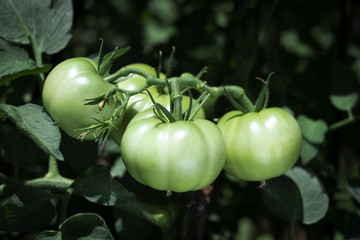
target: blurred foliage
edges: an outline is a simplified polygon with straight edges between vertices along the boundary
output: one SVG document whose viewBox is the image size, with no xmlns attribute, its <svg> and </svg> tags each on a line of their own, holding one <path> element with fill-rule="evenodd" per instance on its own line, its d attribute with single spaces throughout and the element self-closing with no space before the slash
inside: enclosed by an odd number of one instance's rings
<svg viewBox="0 0 360 240">
<path fill-rule="evenodd" d="M 270 106 L 287 106 L 295 113 L 307 133 L 306 144 L 310 151 L 301 154 L 301 161 L 297 163 L 319 178 L 323 190 L 330 198 L 329 209 L 324 219 L 313 225 L 297 224 L 295 231 L 296 239 L 340 240 L 360 238 L 359 189 L 350 179 L 359 179 L 360 153 L 359 121 L 337 130 L 331 130 L 331 125 L 347 117 L 350 109 L 352 114 L 359 113 L 358 95 L 360 91 L 360 2 L 355 0 L 297 0 L 293 1 L 279 0 L 126 0 L 73 0 L 74 16 L 71 40 L 65 49 L 51 56 L 44 56 L 44 63 L 56 64 L 68 58 L 79 56 L 91 56 L 98 51 L 100 44 L 99 38 L 104 38 L 104 52 L 111 52 L 116 46 L 120 48 L 131 46 L 131 50 L 114 64 L 113 69 L 135 62 L 142 62 L 158 66 L 159 51 L 163 52 L 165 62 L 170 54 L 172 46 L 176 46 L 174 76 L 183 72 L 198 73 L 205 65 L 209 68 L 203 78 L 211 85 L 233 84 L 243 86 L 250 97 L 255 96 L 262 84 L 255 77 L 264 77 L 271 72 L 275 72 L 270 88 Z M 257 183 L 239 181 L 223 173 L 215 183 L 206 230 L 206 239 L 219 240 L 235 239 L 247 240 L 284 239 L 290 227 L 286 222 L 278 218 L 264 206 Z M 95 163 L 109 167 L 114 164 L 112 175 L 121 179 L 121 184 L 140 199 L 153 203 L 171 203 L 180 196 L 165 197 L 165 193 L 152 190 L 137 183 L 125 173 L 118 155 L 111 142 L 100 147 L 95 143 L 81 143 L 63 135 L 60 148 L 66 161 L 60 163 L 60 169 L 64 176 L 75 178 Z M 117 223 L 109 230 L 123 239 L 159 239 L 160 230 L 139 217 L 93 205 L 75 197 L 69 205 L 69 214 L 79 213 L 88 206 L 101 214 L 109 226 L 111 221 Z M 6 82 L 6 88 L 0 88 L 0 102 L 17 105 L 30 102 L 41 103 L 40 89 L 36 78 L 22 77 L 15 81 Z M 29 166 L 11 166 L 7 146 L 18 143 L 19 134 L 9 138 L 1 137 L 0 155 L 4 160 L 0 162 L 0 171 L 26 177 L 44 172 L 44 167 L 35 167 L 28 171 Z M 213 117 L 218 118 L 233 107 L 222 97 L 217 104 Z M 16 238 L 23 239 L 31 234 L 4 234 L 0 232 L 0 238 L 9 239 Z M 11 127 L 7 123 L 0 125 L 1 132 L 10 133 Z M 312 138 L 313 132 L 321 132 L 322 140 Z M 46 158 L 41 153 L 35 153 L 45 163 Z M 23 140 L 21 147 L 28 148 L 29 144 Z M 116 167 L 121 172 L 115 174 Z"/>
</svg>

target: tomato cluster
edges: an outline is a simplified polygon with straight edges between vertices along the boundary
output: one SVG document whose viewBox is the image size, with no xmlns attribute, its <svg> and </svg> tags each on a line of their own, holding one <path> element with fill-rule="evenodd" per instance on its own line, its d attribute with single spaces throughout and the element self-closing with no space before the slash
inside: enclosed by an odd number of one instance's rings
<svg viewBox="0 0 360 240">
<path fill-rule="evenodd" d="M 244 113 L 240 111 L 232 111 L 224 115 L 217 124 L 205 119 L 205 113 L 202 107 L 193 120 L 189 121 L 182 120 L 173 122 L 165 122 L 152 110 L 153 102 L 146 92 L 131 96 L 124 112 L 123 117 L 114 122 L 110 136 L 120 145 L 124 163 L 129 173 L 139 182 L 159 190 L 169 190 L 177 192 L 182 192 L 200 189 L 212 183 L 218 176 L 223 169 L 238 178 L 249 181 L 261 181 L 281 175 L 294 165 L 300 153 L 302 137 L 300 129 L 296 121 L 291 114 L 280 108 L 270 108 L 255 112 Z M 145 78 L 136 74 L 131 75 L 127 80 L 116 84 L 109 84 L 100 76 L 95 62 L 86 58 L 74 58 L 63 62 L 54 68 L 47 78 L 43 90 L 43 102 L 46 109 L 59 127 L 72 137 L 79 137 L 77 129 L 84 128 L 96 122 L 103 121 L 111 117 L 114 110 L 124 99 L 121 94 L 115 94 L 111 101 L 107 102 L 105 108 L 99 111 L 97 105 L 84 105 L 84 99 L 96 98 L 105 94 L 115 87 L 131 91 L 139 89 L 146 84 Z M 158 86 L 150 86 L 147 90 L 155 101 L 170 110 L 170 97 Z M 146 64 L 139 63 L 126 66 L 140 69 L 155 77 L 156 71 Z M 182 106 L 185 113 L 190 101 L 190 97 L 183 96 Z M 165 78 L 161 73 L 159 78 Z M 87 139 L 94 139 L 91 135 Z"/>
<path fill-rule="evenodd" d="M 111 133 L 111 135 L 115 142 L 120 145 L 121 143 L 122 136 L 127 128 L 127 126 L 133 117 L 137 114 L 145 110 L 150 108 L 153 104 L 152 99 L 147 95 L 149 94 L 145 92 L 131 97 L 129 101 L 122 121 L 120 125 L 116 130 Z M 134 74 L 128 80 L 118 83 L 117 87 L 127 90 L 135 90 L 145 85 L 146 79 L 140 75 Z M 163 88 L 158 89 L 157 86 L 151 86 L 146 90 L 148 90 L 156 102 L 162 105 L 168 109 L 170 109 L 170 105 L 171 103 L 169 95 L 162 92 Z M 150 66 L 146 64 L 140 63 L 136 63 L 125 66 L 128 67 L 140 69 L 145 71 L 153 76 L 156 76 L 156 71 Z M 185 111 L 189 105 L 190 99 L 189 97 L 184 95 L 182 102 L 183 111 Z M 199 112 L 196 114 L 195 118 L 205 119 L 205 111 L 201 108 Z M 160 74 L 160 78 L 164 78 L 164 74 Z"/>
</svg>

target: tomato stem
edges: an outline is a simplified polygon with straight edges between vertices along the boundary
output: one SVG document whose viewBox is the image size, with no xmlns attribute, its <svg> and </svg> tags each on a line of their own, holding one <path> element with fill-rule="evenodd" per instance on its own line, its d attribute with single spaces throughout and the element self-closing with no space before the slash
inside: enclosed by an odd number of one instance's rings
<svg viewBox="0 0 360 240">
<path fill-rule="evenodd" d="M 180 91 L 179 85 L 177 81 L 177 79 L 173 79 L 170 81 L 171 91 L 171 101 L 172 101 L 174 105 L 173 114 L 174 117 L 177 121 L 182 120 L 182 95 Z"/>
<path fill-rule="evenodd" d="M 49 162 L 48 171 L 46 175 L 46 177 L 50 177 L 48 178 L 60 176 L 58 169 L 57 161 L 55 157 L 51 155 L 49 157 Z"/>
<path fill-rule="evenodd" d="M 169 82 L 176 81 L 180 88 L 192 88 L 202 93 L 204 92 L 208 92 L 212 98 L 211 103 L 215 103 L 216 99 L 223 95 L 226 95 L 226 91 L 233 98 L 241 104 L 247 112 L 252 112 L 255 110 L 255 106 L 247 96 L 243 88 L 239 86 L 229 85 L 231 86 L 215 87 L 209 87 L 206 83 L 195 76 L 191 74 L 186 74 L 180 77 L 172 77 L 167 79 Z M 133 93 L 142 91 L 148 87 L 153 85 L 166 86 L 166 80 L 155 77 L 143 70 L 135 68 L 129 68 L 125 67 L 127 68 L 122 68 L 113 74 L 108 76 L 109 77 L 104 77 L 104 80 L 110 83 L 118 82 L 116 81 L 122 77 L 124 81 L 126 81 L 125 77 L 131 74 L 136 74 L 140 75 L 146 79 L 146 84 L 141 88 L 137 90 L 131 92 Z M 198 75 L 201 76 L 201 74 Z"/>
<path fill-rule="evenodd" d="M 59 223 L 62 224 L 66 219 L 68 206 L 69 200 L 74 190 L 75 189 L 71 188 L 72 187 L 68 188 L 62 196 L 62 200 L 61 211 L 59 219 Z"/>
<path fill-rule="evenodd" d="M 337 130 L 338 129 L 342 127 L 346 126 L 355 122 L 359 120 L 360 118 L 358 117 L 350 117 L 348 118 L 347 118 L 332 124 L 329 127 L 329 131 Z"/>
</svg>

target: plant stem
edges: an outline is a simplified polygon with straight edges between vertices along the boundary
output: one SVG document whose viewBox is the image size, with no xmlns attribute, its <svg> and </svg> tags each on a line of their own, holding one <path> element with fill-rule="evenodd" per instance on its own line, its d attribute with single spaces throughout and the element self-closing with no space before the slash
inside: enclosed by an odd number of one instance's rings
<svg viewBox="0 0 360 240">
<path fill-rule="evenodd" d="M 58 169 L 57 161 L 55 157 L 51 155 L 49 157 L 49 162 L 48 171 L 46 175 L 45 176 L 49 178 L 56 177 L 60 176 Z"/>
<path fill-rule="evenodd" d="M 38 67 L 42 67 L 43 63 L 42 56 L 42 52 L 39 48 L 37 44 L 36 39 L 34 37 L 30 37 L 32 47 L 34 55 L 35 61 L 36 66 Z M 41 81 L 44 82 L 45 78 L 45 75 L 43 73 L 39 73 L 39 75 L 38 75 Z"/>
<path fill-rule="evenodd" d="M 329 131 L 331 131 L 336 130 L 340 128 L 348 125 L 357 121 L 358 119 L 359 121 L 359 117 L 349 117 L 349 118 L 342 120 L 338 122 L 334 123 L 329 126 Z"/>
<path fill-rule="evenodd" d="M 61 211 L 59 221 L 60 225 L 61 224 L 66 220 L 68 205 L 69 200 L 72 194 L 74 189 L 72 188 L 68 188 L 64 194 L 63 194 L 62 198 Z"/>
<path fill-rule="evenodd" d="M 180 88 L 192 88 L 202 93 L 206 92 L 210 93 L 212 99 L 216 99 L 222 95 L 225 95 L 225 91 L 238 101 L 245 107 L 246 111 L 251 112 L 255 110 L 255 106 L 247 96 L 245 93 L 244 89 L 239 86 L 210 87 L 207 84 L 196 77 L 190 74 L 186 74 L 185 76 L 177 77 L 173 77 L 168 79 L 169 82 L 176 81 Z M 146 72 L 142 70 L 134 68 L 121 68 L 120 70 L 104 79 L 105 81 L 112 82 L 116 81 L 118 78 L 127 76 L 130 74 L 137 74 L 142 76 L 146 79 L 146 83 L 145 87 L 151 86 L 153 85 L 166 86 L 166 80 L 157 78 Z M 140 88 L 144 90 L 144 87 Z M 211 102 L 215 102 L 214 100 Z"/>
<path fill-rule="evenodd" d="M 173 114 L 175 119 L 178 121 L 182 119 L 182 95 L 180 91 L 179 86 L 176 79 L 172 79 L 174 80 L 170 81 L 171 91 L 171 101 L 172 101 L 174 105 L 174 109 Z"/>
</svg>

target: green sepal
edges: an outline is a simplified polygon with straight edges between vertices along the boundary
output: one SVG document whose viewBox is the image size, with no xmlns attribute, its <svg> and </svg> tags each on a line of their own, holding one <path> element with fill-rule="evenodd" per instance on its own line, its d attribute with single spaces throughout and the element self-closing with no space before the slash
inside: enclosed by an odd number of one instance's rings
<svg viewBox="0 0 360 240">
<path fill-rule="evenodd" d="M 223 88 L 224 90 L 225 95 L 232 105 L 237 109 L 242 112 L 246 113 L 248 112 L 244 106 L 243 106 L 239 103 L 227 92 L 226 88 Z"/>
<path fill-rule="evenodd" d="M 171 122 L 176 122 L 176 120 L 169 111 L 165 107 L 160 104 L 156 102 L 155 101 L 151 94 L 148 90 L 146 90 L 149 95 L 150 98 L 154 106 L 153 111 L 154 109 L 154 113 L 163 123 L 168 122 L 173 123 Z"/>
<path fill-rule="evenodd" d="M 174 56 L 175 52 L 175 48 L 173 45 L 172 49 L 168 62 L 166 69 L 166 78 L 169 78 L 167 77 L 171 76 L 173 65 Z"/>
<path fill-rule="evenodd" d="M 108 76 L 113 63 L 115 59 L 116 59 L 123 55 L 130 50 L 131 47 L 127 47 L 119 49 L 117 47 L 111 52 L 106 54 L 102 59 L 100 55 L 99 54 L 98 65 L 98 71 L 100 76 L 104 77 Z M 100 53 L 101 55 L 101 50 Z"/>
<path fill-rule="evenodd" d="M 84 101 L 84 105 L 93 105 L 98 104 L 104 100 L 105 98 L 106 100 L 106 94 L 103 94 L 103 95 L 93 98 L 85 99 Z"/>
<path fill-rule="evenodd" d="M 101 41 L 99 42 L 101 42 L 99 51 L 97 61 L 97 68 L 98 72 L 100 72 L 101 60 L 103 59 L 101 59 L 103 47 L 103 42 L 104 42 L 103 38 L 98 39 Z"/>
<path fill-rule="evenodd" d="M 188 121 L 190 121 L 195 117 L 198 112 L 202 107 L 210 96 L 210 94 L 209 92 L 205 92 L 201 94 L 201 95 L 192 105 L 190 112 L 191 113 L 189 118 Z M 189 111 L 189 110 L 190 109 L 186 110 Z"/>
<path fill-rule="evenodd" d="M 187 110 L 183 115 L 183 119 L 187 121 L 190 119 L 191 112 L 192 106 L 192 102 L 193 100 L 192 95 L 190 89 L 187 89 L 189 96 L 190 100 L 189 98 L 189 105 Z"/>
<path fill-rule="evenodd" d="M 206 65 L 205 68 L 204 66 L 196 76 L 196 78 L 200 79 L 204 73 L 206 73 L 208 68 L 207 67 Z"/>
<path fill-rule="evenodd" d="M 269 99 L 269 86 L 271 77 L 274 73 L 275 72 L 270 72 L 268 76 L 266 81 L 263 80 L 259 78 L 263 83 L 263 86 L 255 103 L 255 112 L 258 112 L 263 109 L 267 107 Z"/>
<path fill-rule="evenodd" d="M 109 134 L 109 130 L 110 126 L 115 127 L 113 126 L 112 126 L 110 121 L 109 120 L 105 121 L 101 121 L 95 118 L 91 118 L 98 122 L 97 124 L 92 124 L 92 125 L 88 127 L 75 129 L 74 131 L 82 131 L 83 133 L 79 135 L 78 140 L 83 141 L 87 135 L 92 134 L 96 139 L 97 142 L 99 139 L 103 139 L 101 140 L 102 144 L 107 138 Z M 96 134 L 97 129 L 99 129 L 100 128 L 99 132 L 100 133 Z"/>
</svg>

